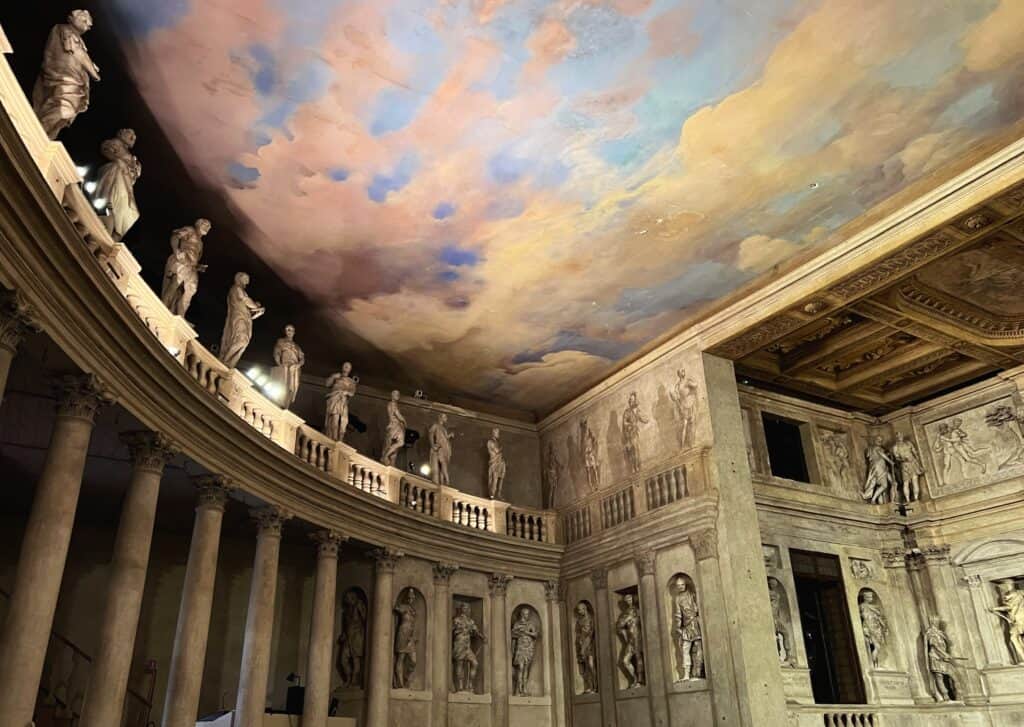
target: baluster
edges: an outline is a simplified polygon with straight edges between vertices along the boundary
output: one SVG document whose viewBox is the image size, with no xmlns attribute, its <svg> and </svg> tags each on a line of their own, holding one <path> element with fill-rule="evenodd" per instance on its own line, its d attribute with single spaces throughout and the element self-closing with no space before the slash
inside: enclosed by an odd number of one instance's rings
<svg viewBox="0 0 1024 727">
<path fill-rule="evenodd" d="M 435 493 L 430 491 L 429 496 L 429 513 L 432 517 L 435 512 Z"/>
<path fill-rule="evenodd" d="M 620 493 L 616 493 L 612 499 L 612 518 L 611 525 L 616 525 L 621 522 L 622 506 Z"/>
<path fill-rule="evenodd" d="M 545 542 L 546 531 L 544 518 L 540 516 L 537 520 L 537 540 L 540 542 Z"/>
<path fill-rule="evenodd" d="M 490 511 L 484 508 L 483 513 L 483 530 L 490 531 L 491 529 L 491 518 Z"/>
<path fill-rule="evenodd" d="M 678 497 L 682 498 L 686 496 L 686 472 L 684 468 L 677 468 L 676 475 Z"/>
<path fill-rule="evenodd" d="M 516 536 L 516 515 L 511 511 L 506 511 L 506 533 L 512 536 Z"/>
</svg>

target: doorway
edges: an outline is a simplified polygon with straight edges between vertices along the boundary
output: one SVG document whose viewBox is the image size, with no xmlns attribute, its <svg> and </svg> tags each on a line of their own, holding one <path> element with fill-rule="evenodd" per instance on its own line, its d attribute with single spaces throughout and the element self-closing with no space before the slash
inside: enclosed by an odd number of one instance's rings
<svg viewBox="0 0 1024 727">
<path fill-rule="evenodd" d="M 814 699 L 817 704 L 865 704 L 865 692 L 849 614 L 838 556 L 791 549 L 790 553 Z"/>
</svg>

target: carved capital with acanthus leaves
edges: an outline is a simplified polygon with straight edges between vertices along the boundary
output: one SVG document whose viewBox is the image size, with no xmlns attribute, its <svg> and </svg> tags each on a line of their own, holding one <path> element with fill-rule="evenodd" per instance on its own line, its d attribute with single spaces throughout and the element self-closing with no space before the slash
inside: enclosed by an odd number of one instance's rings
<svg viewBox="0 0 1024 727">
<path fill-rule="evenodd" d="M 215 475 L 199 475 L 192 479 L 198 491 L 197 510 L 206 509 L 218 510 L 222 512 L 225 508 L 230 492 L 234 489 L 226 477 Z"/>
<path fill-rule="evenodd" d="M 328 529 L 322 529 L 314 532 L 309 535 L 310 539 L 314 541 L 317 545 L 317 554 L 318 558 L 328 558 L 337 559 L 339 551 L 340 544 L 346 541 L 348 537 L 334 530 Z"/>
<path fill-rule="evenodd" d="M 120 434 L 120 439 L 130 450 L 134 467 L 138 470 L 145 470 L 161 474 L 166 464 L 176 453 L 176 448 L 171 441 L 164 434 L 143 430 L 138 431 L 131 431 Z"/>
<path fill-rule="evenodd" d="M 0 294 L 0 347 L 14 354 L 26 335 L 34 331 L 38 331 L 39 327 L 34 318 L 34 310 L 20 294 L 14 291 L 5 291 Z"/>
<path fill-rule="evenodd" d="M 504 597 L 507 592 L 507 587 L 514 577 L 510 575 L 494 573 L 489 576 L 488 581 L 488 589 L 492 596 Z"/>
<path fill-rule="evenodd" d="M 432 567 L 434 584 L 445 586 L 449 584 L 451 576 L 459 570 L 459 566 L 454 564 L 441 562 L 435 562 Z"/>
<path fill-rule="evenodd" d="M 112 403 L 114 399 L 111 393 L 93 373 L 82 375 L 71 375 L 63 377 L 58 384 L 58 397 L 57 416 L 64 418 L 75 418 L 93 422 L 97 412 L 102 405 Z"/>
<path fill-rule="evenodd" d="M 267 535 L 280 538 L 283 522 L 291 518 L 291 514 L 277 506 L 272 505 L 250 510 L 250 516 L 256 522 L 259 536 Z"/>
</svg>

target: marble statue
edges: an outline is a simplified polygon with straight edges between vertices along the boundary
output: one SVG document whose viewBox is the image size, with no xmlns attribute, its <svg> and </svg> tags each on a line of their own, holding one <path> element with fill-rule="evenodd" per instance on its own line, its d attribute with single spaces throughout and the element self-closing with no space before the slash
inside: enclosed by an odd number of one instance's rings
<svg viewBox="0 0 1024 727">
<path fill-rule="evenodd" d="M 672 635 L 677 655 L 677 681 L 687 681 L 704 678 L 704 661 L 702 635 L 696 596 L 684 577 L 678 577 L 674 583 L 674 593 L 672 597 L 673 620 Z"/>
<path fill-rule="evenodd" d="M 645 676 L 644 659 L 640 617 L 635 598 L 632 594 L 625 594 L 620 603 L 621 612 L 616 622 L 616 629 L 622 644 L 620 653 L 619 664 L 627 676 L 628 682 L 627 688 L 635 688 L 645 684 Z"/>
<path fill-rule="evenodd" d="M 779 661 L 783 665 L 789 665 L 791 661 L 786 634 L 786 627 L 787 617 L 783 614 L 782 603 L 782 596 L 777 587 L 771 583 L 772 579 L 769 579 L 769 594 L 774 627 L 775 638 Z"/>
<path fill-rule="evenodd" d="M 678 423 L 679 442 L 681 447 L 685 447 L 692 443 L 698 394 L 697 386 L 689 380 L 685 368 L 679 368 L 676 373 L 677 378 L 669 392 L 670 397 L 674 404 Z"/>
<path fill-rule="evenodd" d="M 942 461 L 943 480 L 947 482 L 954 461 L 959 461 L 961 465 L 970 464 L 980 467 L 982 474 L 986 474 L 987 466 L 984 460 L 979 456 L 984 450 L 976 450 L 968 443 L 969 436 L 962 428 L 962 419 L 954 418 L 951 423 L 943 422 L 938 425 L 937 438 L 933 445 L 934 451 L 939 454 Z"/>
<path fill-rule="evenodd" d="M 838 487 L 845 485 L 850 468 L 850 452 L 844 440 L 844 435 L 826 430 L 822 432 L 821 438 L 831 482 L 833 486 Z"/>
<path fill-rule="evenodd" d="M 72 10 L 67 19 L 67 23 L 55 25 L 50 32 L 44 51 L 41 70 L 35 82 L 32 94 L 32 106 L 50 140 L 55 139 L 64 128 L 71 125 L 79 114 L 87 110 L 89 105 L 91 80 L 100 81 L 99 68 L 90 57 L 82 36 L 92 28 L 93 20 L 88 10 Z"/>
<path fill-rule="evenodd" d="M 398 618 L 398 623 L 395 634 L 394 651 L 395 655 L 393 688 L 406 689 L 417 666 L 417 647 L 418 641 L 416 633 L 417 623 L 416 594 L 414 590 L 410 588 L 405 591 L 405 598 L 396 605 L 394 610 Z"/>
<path fill-rule="evenodd" d="M 500 432 L 499 428 L 493 428 L 491 438 L 487 441 L 488 461 L 488 482 L 489 498 L 494 499 L 501 499 L 502 489 L 506 473 L 507 466 L 499 440 Z"/>
<path fill-rule="evenodd" d="M 288 324 L 284 330 L 284 337 L 278 339 L 273 350 L 273 356 L 275 364 L 271 371 L 271 379 L 280 385 L 284 392 L 284 398 L 279 402 L 284 409 L 288 409 L 294 403 L 300 383 L 301 370 L 305 362 L 305 354 L 299 345 L 294 341 L 295 329 L 294 325 Z"/>
<path fill-rule="evenodd" d="M 954 676 L 954 662 L 957 658 L 950 654 L 950 640 L 942 628 L 940 620 L 937 616 L 931 616 L 923 636 L 926 657 L 928 669 L 932 677 L 935 690 L 934 698 L 938 702 L 946 702 L 957 698 L 958 694 Z"/>
<path fill-rule="evenodd" d="M 343 687 L 360 688 L 363 682 L 363 662 L 365 650 L 366 618 L 366 605 L 355 591 L 350 590 L 344 595 L 342 605 L 342 620 L 341 633 L 338 639 L 337 667 Z"/>
<path fill-rule="evenodd" d="M 889 453 L 884 449 L 882 436 L 876 435 L 867 448 L 865 455 L 867 462 L 867 473 L 862 495 L 865 500 L 874 504 L 879 504 L 883 502 L 887 493 L 894 489 L 895 483 L 892 472 L 893 461 Z"/>
<path fill-rule="evenodd" d="M 582 449 L 584 466 L 589 488 L 595 492 L 600 486 L 600 463 L 598 453 L 598 445 L 596 437 L 590 428 L 586 419 L 580 419 L 579 428 L 580 445 Z"/>
<path fill-rule="evenodd" d="M 109 161 L 99 169 L 95 197 L 105 199 L 109 214 L 101 219 L 115 241 L 120 241 L 140 217 L 134 193 L 134 186 L 141 175 L 141 164 L 132 152 L 136 139 L 135 131 L 126 128 L 118 131 L 115 138 L 104 141 L 100 147 L 102 156 Z"/>
<path fill-rule="evenodd" d="M 996 585 L 1000 601 L 999 605 L 990 609 L 990 611 L 1000 617 L 1006 624 L 1007 636 L 1013 657 L 1014 663 L 1020 665 L 1024 664 L 1024 591 L 1011 579 L 1000 580 Z"/>
<path fill-rule="evenodd" d="M 583 682 L 583 694 L 597 693 L 598 689 L 595 648 L 595 632 L 592 616 L 586 604 L 578 603 L 575 610 L 574 636 L 576 659 L 582 682 Z"/>
<path fill-rule="evenodd" d="M 521 607 L 518 612 L 518 616 L 511 628 L 513 680 L 513 692 L 515 696 L 528 696 L 528 688 L 530 673 L 534 660 L 537 642 L 540 638 L 539 628 L 531 617 L 530 609 L 526 607 Z"/>
<path fill-rule="evenodd" d="M 544 483 L 543 500 L 542 504 L 545 509 L 550 509 L 554 507 L 555 497 L 558 483 L 560 478 L 562 465 L 557 456 L 553 442 L 549 442 L 544 462 Z"/>
<path fill-rule="evenodd" d="M 900 485 L 900 489 L 904 502 L 913 502 L 920 499 L 920 478 L 924 476 L 924 470 L 916 448 L 912 442 L 908 440 L 902 432 L 896 432 L 895 441 L 891 447 L 890 451 L 892 458 L 896 464 L 896 474 Z"/>
<path fill-rule="evenodd" d="M 465 602 L 460 602 L 456 608 L 456 615 L 453 620 L 452 629 L 452 659 L 454 664 L 455 674 L 454 684 L 456 692 L 473 692 L 475 688 L 476 675 L 478 667 L 478 656 L 476 651 L 473 647 L 473 638 L 479 639 L 483 644 L 488 640 L 480 630 L 470 614 L 470 605 Z"/>
<path fill-rule="evenodd" d="M 875 669 L 879 668 L 881 652 L 886 643 L 889 629 L 888 624 L 880 604 L 876 601 L 876 594 L 870 590 L 865 590 L 862 595 L 859 607 L 861 621 L 865 642 L 872 664 Z"/>
<path fill-rule="evenodd" d="M 385 432 L 385 440 L 381 460 L 385 466 L 394 466 L 399 452 L 405 443 L 406 427 L 407 423 L 398 406 L 400 395 L 399 391 L 393 390 L 387 406 L 388 421 Z"/>
<path fill-rule="evenodd" d="M 644 416 L 640 409 L 636 392 L 630 392 L 628 399 L 628 404 L 622 415 L 621 427 L 623 444 L 630 470 L 634 474 L 639 473 L 642 465 L 640 450 L 640 426 L 647 423 L 648 419 Z"/>
<path fill-rule="evenodd" d="M 326 398 L 326 409 L 324 433 L 329 438 L 338 442 L 343 442 L 349 421 L 349 400 L 355 395 L 357 388 L 357 382 L 350 375 L 353 368 L 350 362 L 344 362 L 340 373 L 335 373 L 328 377 L 326 384 L 328 391 Z"/>
<path fill-rule="evenodd" d="M 243 271 L 235 274 L 234 283 L 229 292 L 227 300 L 227 315 L 219 350 L 219 358 L 228 368 L 234 368 L 237 364 L 251 341 L 253 332 L 253 321 L 265 313 L 265 308 L 250 298 L 245 289 L 249 282 L 249 276 Z"/>
<path fill-rule="evenodd" d="M 207 266 L 200 263 L 204 247 L 203 238 L 211 231 L 211 222 L 201 217 L 191 226 L 184 226 L 173 231 L 170 239 L 171 253 L 165 266 L 161 296 L 162 302 L 173 314 L 184 317 L 198 288 L 198 274 L 206 270 Z"/>
<path fill-rule="evenodd" d="M 447 428 L 447 414 L 442 412 L 435 423 L 428 428 L 428 439 L 430 448 L 429 463 L 432 480 L 437 484 L 446 486 L 450 485 L 449 465 L 453 452 L 453 446 L 452 442 L 454 435 Z"/>
</svg>

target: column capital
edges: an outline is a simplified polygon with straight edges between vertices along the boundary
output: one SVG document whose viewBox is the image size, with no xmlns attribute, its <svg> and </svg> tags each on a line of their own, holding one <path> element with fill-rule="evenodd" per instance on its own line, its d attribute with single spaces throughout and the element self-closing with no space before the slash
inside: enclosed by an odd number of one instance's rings
<svg viewBox="0 0 1024 727">
<path fill-rule="evenodd" d="M 41 328 L 35 321 L 35 311 L 18 291 L 2 291 L 0 295 L 0 346 L 14 354 L 26 335 Z"/>
<path fill-rule="evenodd" d="M 566 585 L 563 581 L 557 580 L 546 580 L 544 584 L 546 600 L 550 602 L 563 602 L 565 599 L 566 589 Z"/>
<path fill-rule="evenodd" d="M 926 564 L 940 564 L 949 563 L 951 548 L 948 544 L 936 544 L 921 547 L 921 554 Z"/>
<path fill-rule="evenodd" d="M 124 432 L 119 435 L 120 439 L 130 450 L 134 467 L 140 469 L 161 473 L 165 465 L 177 452 L 176 446 L 163 434 L 146 430 Z"/>
<path fill-rule="evenodd" d="M 492 573 L 488 579 L 488 589 L 491 594 L 503 597 L 506 595 L 508 585 L 514 578 L 514 576 L 505 574 Z"/>
<path fill-rule="evenodd" d="M 104 404 L 113 402 L 113 397 L 106 388 L 94 374 L 64 376 L 58 383 L 58 400 L 57 413 L 59 417 L 79 418 L 92 422 L 98 409 Z"/>
<path fill-rule="evenodd" d="M 348 536 L 343 535 L 335 530 L 327 529 L 321 529 L 309 534 L 310 539 L 314 541 L 317 545 L 317 552 L 318 558 L 337 558 L 340 544 L 348 540 Z"/>
<path fill-rule="evenodd" d="M 198 490 L 197 509 L 215 509 L 223 512 L 230 493 L 233 488 L 228 478 L 221 475 L 201 475 L 193 478 L 193 482 Z"/>
<path fill-rule="evenodd" d="M 435 584 L 447 586 L 452 575 L 459 570 L 459 566 L 454 564 L 441 562 L 435 562 L 433 565 L 433 579 Z"/>
<path fill-rule="evenodd" d="M 370 556 L 375 560 L 378 572 L 394 572 L 399 560 L 404 557 L 404 553 L 387 547 L 374 549 L 370 552 Z"/>
<path fill-rule="evenodd" d="M 606 590 L 608 586 L 608 573 L 607 568 L 601 568 L 593 569 L 590 576 L 593 586 L 596 590 Z"/>
<path fill-rule="evenodd" d="M 254 508 L 250 510 L 250 517 L 256 522 L 259 536 L 267 535 L 280 537 L 283 524 L 283 522 L 291 518 L 291 514 L 277 506 L 269 505 L 258 508 Z"/>
<path fill-rule="evenodd" d="M 718 557 L 717 534 L 714 529 L 708 529 L 690 535 L 690 543 L 697 560 L 701 561 Z"/>
<path fill-rule="evenodd" d="M 880 554 L 885 568 L 901 568 L 907 566 L 907 554 L 903 548 L 890 548 L 881 550 Z"/>
<path fill-rule="evenodd" d="M 638 551 L 635 555 L 636 566 L 641 577 L 655 575 L 656 553 L 654 550 L 646 550 L 642 551 Z"/>
</svg>

